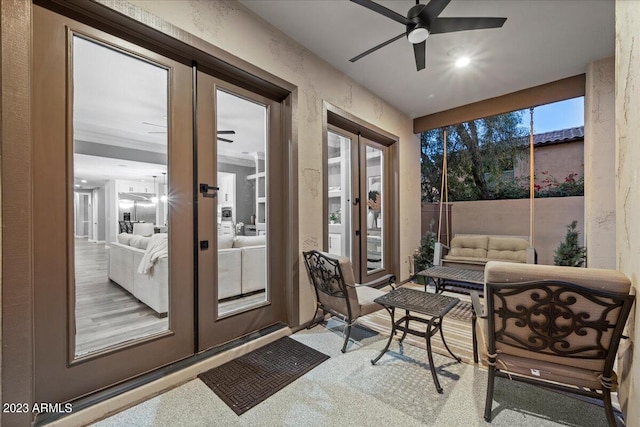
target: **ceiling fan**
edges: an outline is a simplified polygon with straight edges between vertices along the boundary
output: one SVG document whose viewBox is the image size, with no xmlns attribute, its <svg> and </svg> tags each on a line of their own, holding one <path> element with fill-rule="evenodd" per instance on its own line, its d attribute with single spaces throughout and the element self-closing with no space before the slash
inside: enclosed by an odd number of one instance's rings
<svg viewBox="0 0 640 427">
<path fill-rule="evenodd" d="M 222 131 L 217 131 L 217 134 L 220 135 L 234 135 L 237 133 L 233 130 L 220 130 Z M 219 135 L 216 140 L 229 143 L 233 143 L 234 141 L 230 139 L 220 137 Z"/>
<path fill-rule="evenodd" d="M 418 72 L 425 68 L 426 56 L 426 40 L 429 35 L 470 30 L 497 28 L 502 27 L 507 18 L 477 17 L 464 17 L 452 18 L 439 16 L 451 0 L 431 0 L 426 4 L 421 4 L 416 0 L 416 5 L 409 10 L 406 17 L 371 0 L 351 0 L 351 1 L 404 25 L 406 29 L 403 33 L 372 48 L 351 59 L 350 62 L 354 62 L 405 36 L 413 45 L 416 64 Z"/>
<path fill-rule="evenodd" d="M 222 130 L 217 132 L 218 135 L 234 135 L 237 133 L 233 130 Z M 141 123 L 148 125 L 162 128 L 166 129 L 166 125 L 160 125 L 144 121 Z M 230 139 L 224 138 L 218 136 L 216 140 L 229 143 L 233 143 L 234 141 Z M 168 132 L 165 130 L 161 131 L 149 131 L 146 133 L 151 134 L 165 134 Z"/>
</svg>

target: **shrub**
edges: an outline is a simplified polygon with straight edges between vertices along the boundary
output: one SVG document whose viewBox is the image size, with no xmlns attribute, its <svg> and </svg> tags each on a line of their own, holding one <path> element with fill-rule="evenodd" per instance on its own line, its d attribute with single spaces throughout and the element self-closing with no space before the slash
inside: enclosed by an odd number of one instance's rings
<svg viewBox="0 0 640 427">
<path fill-rule="evenodd" d="M 434 248 L 437 237 L 435 232 L 429 231 L 422 237 L 419 249 L 417 249 L 414 255 L 414 264 L 416 273 L 425 269 L 433 266 Z"/>
<path fill-rule="evenodd" d="M 586 255 L 586 248 L 578 245 L 578 236 L 579 232 L 576 230 L 577 220 L 573 220 L 567 227 L 567 233 L 565 237 L 565 241 L 560 243 L 554 254 L 554 264 L 560 266 L 564 266 L 583 267 Z"/>
</svg>

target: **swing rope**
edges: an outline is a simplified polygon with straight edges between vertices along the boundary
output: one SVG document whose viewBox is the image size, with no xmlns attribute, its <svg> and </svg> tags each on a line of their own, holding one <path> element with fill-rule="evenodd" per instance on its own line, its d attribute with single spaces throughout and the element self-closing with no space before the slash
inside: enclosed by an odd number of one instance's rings
<svg viewBox="0 0 640 427">
<path fill-rule="evenodd" d="M 534 107 L 530 107 L 530 132 L 529 145 L 530 171 L 530 222 L 529 226 L 530 230 L 529 237 L 529 243 L 530 247 L 534 247 L 534 243 L 533 239 L 534 233 L 534 211 L 535 189 L 535 167 L 534 144 Z"/>
<path fill-rule="evenodd" d="M 447 207 L 448 205 L 448 185 L 447 162 L 447 133 L 446 128 L 443 128 L 443 154 L 442 169 L 441 182 L 439 206 L 438 229 L 438 234 L 437 239 L 439 243 L 442 243 L 442 227 L 443 201 Z M 449 225 L 449 216 L 446 208 L 445 211 L 446 232 L 447 238 L 447 245 L 449 245 L 450 234 Z"/>
</svg>

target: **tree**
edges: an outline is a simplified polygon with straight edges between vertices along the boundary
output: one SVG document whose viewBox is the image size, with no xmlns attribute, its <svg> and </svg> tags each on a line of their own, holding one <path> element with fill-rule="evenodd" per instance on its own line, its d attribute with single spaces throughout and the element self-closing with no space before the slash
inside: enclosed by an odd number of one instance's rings
<svg viewBox="0 0 640 427">
<path fill-rule="evenodd" d="M 449 201 L 488 199 L 492 198 L 492 189 L 500 182 L 504 170 L 512 169 L 516 159 L 527 155 L 526 142 L 527 129 L 522 126 L 523 110 L 475 120 L 446 127 L 448 135 L 447 152 Z M 436 129 L 421 133 L 422 192 L 422 201 L 439 201 L 442 171 L 443 141 L 442 129 Z"/>
<path fill-rule="evenodd" d="M 567 232 L 564 241 L 560 243 L 554 254 L 554 264 L 560 266 L 565 266 L 582 267 L 584 263 L 586 254 L 586 248 L 579 246 L 578 239 L 579 232 L 577 230 L 577 220 L 573 220 L 567 227 Z"/>
</svg>

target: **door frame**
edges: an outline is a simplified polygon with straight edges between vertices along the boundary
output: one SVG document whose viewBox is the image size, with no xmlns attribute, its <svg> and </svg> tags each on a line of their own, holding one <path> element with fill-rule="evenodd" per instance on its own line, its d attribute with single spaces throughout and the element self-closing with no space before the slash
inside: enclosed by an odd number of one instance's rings
<svg viewBox="0 0 640 427">
<path fill-rule="evenodd" d="M 1 1 L 0 6 L 0 33 L 4 48 L 0 51 L 1 101 L 0 129 L 3 155 L 0 159 L 2 219 L 3 227 L 0 231 L 3 262 L 1 274 L 2 298 L 2 397 L 5 402 L 34 403 L 34 313 L 32 215 L 33 182 L 31 97 L 32 15 L 33 3 L 29 1 Z M 278 98 L 283 106 L 283 132 L 289 149 L 287 191 L 292 195 L 287 216 L 288 234 L 282 238 L 287 248 L 287 312 L 290 325 L 299 325 L 298 141 L 296 104 L 298 97 L 296 86 L 241 59 L 137 7 L 125 3 L 111 2 L 107 5 L 91 0 L 34 0 L 34 2 L 64 15 L 189 65 L 195 61 L 222 76 L 226 76 L 263 94 Z M 26 425 L 32 423 L 32 413 L 2 413 L 0 420 L 8 425 Z"/>
<path fill-rule="evenodd" d="M 328 239 L 329 231 L 328 222 L 324 219 L 328 218 L 327 183 L 328 170 L 327 159 L 328 130 L 332 127 L 341 129 L 352 134 L 359 135 L 383 146 L 387 147 L 387 162 L 389 166 L 386 172 L 385 179 L 387 183 L 387 188 L 391 196 L 386 202 L 389 210 L 392 216 L 392 220 L 388 222 L 388 228 L 386 252 L 386 259 L 388 267 L 384 270 L 396 277 L 400 277 L 400 257 L 399 253 L 400 237 L 399 160 L 399 138 L 392 134 L 326 101 L 323 101 L 322 142 L 323 176 L 322 186 L 323 204 L 323 250 L 327 252 L 329 243 Z M 369 282 L 374 280 L 384 274 L 384 272 L 370 274 Z M 363 267 L 363 271 L 367 269 Z"/>
</svg>

